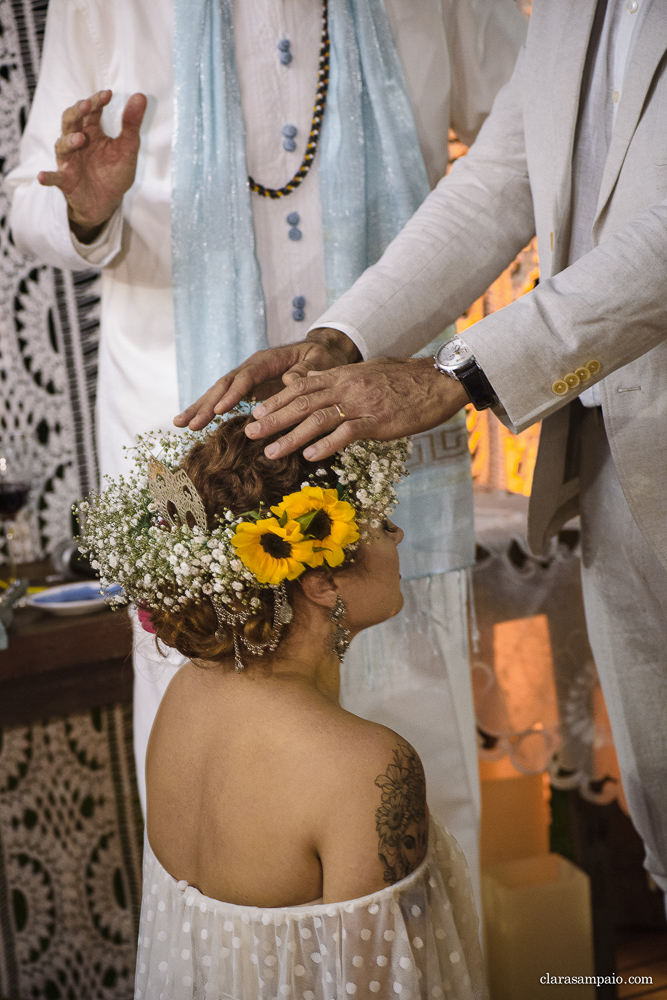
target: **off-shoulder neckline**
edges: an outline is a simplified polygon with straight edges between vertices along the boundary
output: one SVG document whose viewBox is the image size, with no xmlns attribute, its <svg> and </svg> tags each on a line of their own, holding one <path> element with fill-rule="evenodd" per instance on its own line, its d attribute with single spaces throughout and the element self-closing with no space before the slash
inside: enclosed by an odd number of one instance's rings
<svg viewBox="0 0 667 1000">
<path fill-rule="evenodd" d="M 326 903 L 309 903 L 283 907 L 261 907 L 232 903 L 206 896 L 185 880 L 177 881 L 163 866 L 156 857 L 146 835 L 145 840 L 146 846 L 154 862 L 162 872 L 164 880 L 171 884 L 176 891 L 193 896 L 192 906 L 204 901 L 208 908 L 218 909 L 228 915 L 254 915 L 261 919 L 264 914 L 273 917 L 280 915 L 294 918 L 300 915 L 314 916 L 331 915 L 327 911 L 369 906 L 408 888 L 422 876 L 430 861 L 435 842 L 434 821 L 430 815 L 427 850 L 422 861 L 410 874 L 400 880 L 372 893 L 349 900 Z"/>
</svg>

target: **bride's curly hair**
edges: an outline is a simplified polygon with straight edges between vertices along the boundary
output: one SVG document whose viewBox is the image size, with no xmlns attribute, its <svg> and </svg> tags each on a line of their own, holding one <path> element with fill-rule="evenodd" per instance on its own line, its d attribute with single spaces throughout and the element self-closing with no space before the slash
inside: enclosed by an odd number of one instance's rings
<svg viewBox="0 0 667 1000">
<path fill-rule="evenodd" d="M 313 471 L 314 464 L 304 459 L 301 451 L 271 461 L 264 454 L 265 446 L 285 432 L 255 441 L 246 436 L 244 427 L 254 419 L 247 415 L 237 415 L 223 422 L 204 440 L 195 444 L 180 463 L 194 484 L 204 504 L 210 529 L 214 528 L 222 511 L 229 509 L 235 516 L 279 503 L 285 495 L 299 490 L 302 484 Z M 193 600 L 176 608 L 150 608 L 150 621 L 159 640 L 188 657 L 223 662 L 234 656 L 232 630 L 221 630 L 212 603 L 208 599 L 198 603 Z M 259 598 L 257 610 L 243 627 L 246 638 L 253 643 L 265 642 L 270 636 L 274 612 L 273 590 L 257 588 L 247 596 Z M 335 457 L 316 462 L 316 467 L 327 472 L 317 480 L 326 488 L 335 488 L 338 479 L 332 469 Z M 298 584 L 297 580 L 285 582 L 289 602 Z M 244 661 L 255 660 L 244 650 Z M 284 637 L 291 626 L 284 626 Z"/>
</svg>

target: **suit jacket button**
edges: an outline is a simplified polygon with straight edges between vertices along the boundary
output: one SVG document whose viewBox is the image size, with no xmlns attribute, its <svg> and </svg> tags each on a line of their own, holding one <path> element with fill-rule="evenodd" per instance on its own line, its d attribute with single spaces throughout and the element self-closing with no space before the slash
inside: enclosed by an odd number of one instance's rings
<svg viewBox="0 0 667 1000">
<path fill-rule="evenodd" d="M 574 373 L 567 373 L 563 378 L 563 380 L 566 384 L 569 389 L 573 389 L 577 387 L 580 381 L 578 376 Z"/>
<path fill-rule="evenodd" d="M 585 367 L 589 370 L 590 375 L 595 376 L 601 369 L 601 363 L 596 360 L 592 360 L 587 363 Z"/>
<path fill-rule="evenodd" d="M 581 367 L 576 369 L 574 374 L 577 376 L 580 382 L 584 382 L 588 380 L 591 376 L 590 371 L 585 367 Z"/>
<path fill-rule="evenodd" d="M 553 392 L 558 395 L 565 395 L 568 391 L 568 387 L 567 383 L 563 380 L 558 380 L 553 383 L 552 388 Z"/>
</svg>

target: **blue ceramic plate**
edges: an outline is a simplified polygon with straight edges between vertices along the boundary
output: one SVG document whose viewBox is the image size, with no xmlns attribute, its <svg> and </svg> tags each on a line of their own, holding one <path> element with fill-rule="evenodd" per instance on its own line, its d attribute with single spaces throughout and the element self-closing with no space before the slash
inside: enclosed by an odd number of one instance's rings
<svg viewBox="0 0 667 1000">
<path fill-rule="evenodd" d="M 29 605 L 59 615 L 75 615 L 95 612 L 105 606 L 105 600 L 97 581 L 82 581 L 60 585 L 30 596 L 25 603 Z M 121 593 L 121 587 L 116 584 L 106 589 L 105 593 L 109 595 Z"/>
</svg>

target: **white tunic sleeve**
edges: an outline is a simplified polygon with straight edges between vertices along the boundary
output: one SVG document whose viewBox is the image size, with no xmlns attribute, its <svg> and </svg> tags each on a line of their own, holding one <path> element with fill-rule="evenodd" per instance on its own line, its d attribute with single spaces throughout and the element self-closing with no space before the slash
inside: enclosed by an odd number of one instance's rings
<svg viewBox="0 0 667 1000">
<path fill-rule="evenodd" d="M 378 892 L 349 902 L 273 909 L 238 906 L 207 898 L 185 882 L 176 882 L 161 866 L 146 843 L 144 885 L 135 994 L 136 1000 L 208 1000 L 212 997 L 228 1000 L 336 1000 L 345 997 L 394 997 L 398 1000 L 431 1000 L 442 996 L 455 1000 L 480 1000 L 487 997 L 476 917 L 465 860 L 455 839 L 431 820 L 428 854 L 420 866 L 407 878 Z"/>
<path fill-rule="evenodd" d="M 460 140 L 469 145 L 473 142 L 490 111 L 497 93 L 510 78 L 520 49 L 526 38 L 528 22 L 517 7 L 516 0 L 441 0 L 444 15 L 447 26 L 452 81 L 451 100 L 451 125 Z"/>
<path fill-rule="evenodd" d="M 490 110 L 497 92 L 509 79 L 527 31 L 527 22 L 517 8 L 514 0 L 384 0 L 408 89 L 420 146 L 432 188 L 445 173 L 449 157 L 448 136 L 450 125 L 464 143 L 471 144 Z"/>
<path fill-rule="evenodd" d="M 101 40 L 96 37 L 90 7 L 73 0 L 50 0 L 40 73 L 28 121 L 20 143 L 20 163 L 7 176 L 5 183 L 13 198 L 10 221 L 15 242 L 21 251 L 32 254 L 49 265 L 75 270 L 106 265 L 119 252 L 122 226 L 121 212 L 116 213 L 94 244 L 84 246 L 71 237 L 65 198 L 58 188 L 41 186 L 36 179 L 40 170 L 56 170 L 54 143 L 60 134 L 62 113 L 78 100 L 91 96 L 96 90 L 108 85 L 109 74 Z"/>
</svg>

